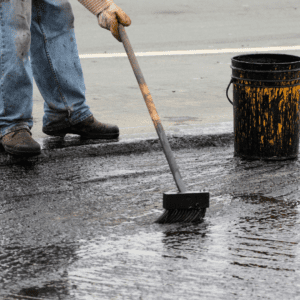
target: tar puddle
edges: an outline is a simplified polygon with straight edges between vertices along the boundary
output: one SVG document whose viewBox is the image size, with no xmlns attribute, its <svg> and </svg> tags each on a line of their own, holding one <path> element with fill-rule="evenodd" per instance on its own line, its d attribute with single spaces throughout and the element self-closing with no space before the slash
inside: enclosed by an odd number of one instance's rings
<svg viewBox="0 0 300 300">
<path fill-rule="evenodd" d="M 162 192 L 177 191 L 163 154 L 159 152 L 122 156 L 80 157 L 58 158 L 45 162 L 22 162 L 0 166 L 1 177 L 0 212 L 0 294 L 3 299 L 165 299 L 299 299 L 300 289 L 299 206 L 298 202 L 300 174 L 298 161 L 265 162 L 261 161 L 246 161 L 233 157 L 233 147 L 180 150 L 175 153 L 184 179 L 189 189 L 209 191 L 211 196 L 210 205 L 202 224 L 175 224 L 161 225 L 153 223 L 162 212 Z"/>
</svg>

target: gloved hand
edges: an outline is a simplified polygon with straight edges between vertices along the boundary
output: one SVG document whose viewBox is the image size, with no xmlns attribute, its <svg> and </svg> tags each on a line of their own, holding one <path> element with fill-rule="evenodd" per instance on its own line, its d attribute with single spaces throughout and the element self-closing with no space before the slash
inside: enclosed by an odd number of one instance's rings
<svg viewBox="0 0 300 300">
<path fill-rule="evenodd" d="M 122 9 L 112 2 L 110 5 L 99 14 L 98 15 L 98 22 L 101 27 L 111 31 L 112 35 L 121 43 L 121 39 L 119 33 L 118 27 L 118 23 L 122 24 L 124 26 L 130 26 L 131 22 L 131 20 L 129 17 Z"/>
</svg>

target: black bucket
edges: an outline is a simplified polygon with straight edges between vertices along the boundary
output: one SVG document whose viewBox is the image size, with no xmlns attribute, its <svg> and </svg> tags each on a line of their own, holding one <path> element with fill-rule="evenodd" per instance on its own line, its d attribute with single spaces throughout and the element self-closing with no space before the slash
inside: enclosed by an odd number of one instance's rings
<svg viewBox="0 0 300 300">
<path fill-rule="evenodd" d="M 236 156 L 254 159 L 281 160 L 296 158 L 298 154 L 299 144 L 299 101 L 300 79 L 300 57 L 291 55 L 279 54 L 252 54 L 248 55 L 242 55 L 233 57 L 231 61 L 232 74 L 231 79 L 226 91 L 227 98 L 233 106 L 234 110 L 234 131 L 235 135 L 234 150 Z M 228 91 L 231 83 L 233 83 L 233 103 L 228 96 Z"/>
</svg>

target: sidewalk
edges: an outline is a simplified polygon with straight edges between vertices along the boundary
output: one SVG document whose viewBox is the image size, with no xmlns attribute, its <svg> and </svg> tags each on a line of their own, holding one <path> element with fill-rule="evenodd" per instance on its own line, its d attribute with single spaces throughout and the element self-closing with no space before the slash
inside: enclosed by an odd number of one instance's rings
<svg viewBox="0 0 300 300">
<path fill-rule="evenodd" d="M 105 141 L 107 140 L 81 140 L 79 135 L 68 135 L 63 139 L 57 137 L 39 138 L 35 140 L 40 143 L 43 152 L 38 156 L 31 157 L 24 159 L 22 157 L 12 156 L 6 153 L 1 145 L 0 148 L 0 165 L 9 165 L 21 161 L 46 162 L 55 158 L 74 157 L 99 156 L 131 154 L 137 154 L 154 151 L 163 151 L 156 132 L 146 134 L 138 133 L 121 137 L 117 140 Z M 183 149 L 208 147 L 212 146 L 217 147 L 233 144 L 233 134 L 231 129 L 232 123 L 221 123 L 219 124 L 212 124 L 203 128 L 196 127 L 186 130 L 170 127 L 167 133 L 168 140 L 173 151 Z"/>
<path fill-rule="evenodd" d="M 49 153 L 59 155 L 67 152 L 71 155 L 92 149 L 100 154 L 138 152 L 153 149 L 153 144 L 157 143 L 158 137 L 127 58 L 118 58 L 82 60 L 87 88 L 86 97 L 92 112 L 99 121 L 118 125 L 120 129 L 120 135 L 119 140 L 110 141 L 100 140 L 80 140 L 80 136 L 72 135 L 67 135 L 64 140 L 47 136 L 42 131 L 43 106 L 44 101 L 34 82 L 33 107 L 33 116 L 34 124 L 32 130 L 33 136 L 41 145 L 43 152 L 39 159 L 45 158 Z M 182 82 L 185 72 L 190 78 L 197 75 L 197 60 L 200 65 L 203 61 L 203 56 L 195 56 L 193 57 L 168 57 L 144 58 L 139 60 L 150 80 L 149 88 L 166 133 L 170 140 L 171 146 L 176 149 L 189 147 L 185 142 L 190 143 L 198 141 L 199 146 L 209 145 L 209 141 L 213 140 L 217 144 L 220 137 L 225 138 L 228 143 L 229 136 L 233 134 L 233 114 L 232 107 L 228 102 L 225 95 L 225 81 L 215 86 L 208 79 L 213 75 L 214 69 L 209 70 L 210 76 L 203 79 L 196 77 L 194 81 L 187 80 Z M 98 63 L 110 73 L 105 77 L 99 70 Z M 181 75 L 163 77 L 165 73 L 172 74 L 181 68 Z M 161 69 L 165 71 L 161 74 L 154 77 L 150 74 L 157 73 Z M 112 84 L 113 80 L 119 83 L 116 89 Z M 223 67 L 223 72 L 228 71 L 229 66 Z M 216 60 L 218 56 L 210 57 L 210 59 Z M 98 80 L 97 76 L 103 78 Z"/>
<path fill-rule="evenodd" d="M 208 58 L 204 56 L 182 57 L 139 57 L 138 60 L 143 72 L 154 102 L 166 132 L 178 133 L 191 130 L 196 134 L 202 132 L 202 128 L 212 128 L 217 126 L 224 133 L 223 126 L 232 131 L 233 127 L 228 123 L 233 121 L 233 108 L 226 98 L 225 90 L 230 80 L 230 60 L 231 54 L 226 54 L 227 59 L 222 59 L 222 55 L 215 55 Z M 92 112 L 99 121 L 118 125 L 121 133 L 121 138 L 133 138 L 156 133 L 145 103 L 127 58 L 111 58 L 81 59 L 86 87 L 86 98 Z M 33 104 L 33 116 L 34 124 L 32 129 L 33 137 L 38 138 L 48 137 L 42 131 L 42 124 L 44 100 L 34 83 Z M 213 81 L 215 71 L 223 79 L 218 82 Z M 217 60 L 228 61 L 227 65 L 217 64 Z M 218 133 L 218 128 L 213 132 Z"/>
<path fill-rule="evenodd" d="M 139 59 L 147 82 L 159 115 L 167 135 L 176 138 L 187 136 L 191 139 L 205 139 L 211 136 L 229 134 L 233 134 L 233 113 L 232 106 L 228 102 L 225 95 L 226 84 L 229 79 L 224 75 L 224 81 L 216 85 L 209 80 L 213 77 L 215 69 L 206 69 L 206 76 L 202 78 L 196 74 L 200 73 L 197 67 L 206 60 L 205 66 L 210 64 L 207 60 L 215 61 L 220 56 L 216 55 L 207 59 L 202 56 L 186 57 L 150 57 Z M 33 136 L 41 145 L 44 150 L 48 149 L 63 148 L 72 146 L 91 145 L 94 149 L 98 143 L 100 147 L 113 147 L 115 152 L 119 146 L 119 154 L 123 151 L 127 152 L 126 147 L 134 151 L 130 144 L 134 144 L 135 151 L 139 151 L 148 140 L 157 140 L 158 138 L 143 98 L 127 58 L 115 58 L 101 59 L 83 59 L 82 63 L 87 89 L 86 94 L 87 102 L 93 114 L 100 122 L 116 124 L 120 127 L 120 137 L 118 142 L 97 140 L 81 141 L 79 137 L 68 135 L 64 141 L 50 138 L 42 132 L 43 105 L 44 101 L 34 83 L 34 98 L 33 116 L 34 124 L 32 130 Z M 227 64 L 219 69 L 224 73 L 228 72 L 230 68 Z M 98 66 L 109 71 L 105 77 Z M 112 82 L 118 82 L 117 86 L 113 86 Z M 189 77 L 184 80 L 186 73 Z M 180 68 L 180 74 L 176 74 Z M 167 78 L 164 74 L 170 74 Z"/>
</svg>

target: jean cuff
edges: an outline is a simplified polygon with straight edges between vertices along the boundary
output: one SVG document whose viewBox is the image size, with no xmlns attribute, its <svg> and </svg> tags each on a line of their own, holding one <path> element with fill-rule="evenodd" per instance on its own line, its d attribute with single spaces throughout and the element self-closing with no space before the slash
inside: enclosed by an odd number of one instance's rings
<svg viewBox="0 0 300 300">
<path fill-rule="evenodd" d="M 71 114 L 70 123 L 73 125 L 75 125 L 85 120 L 91 116 L 94 115 L 89 111 L 85 112 L 84 114 L 76 115 L 72 116 Z"/>
<path fill-rule="evenodd" d="M 18 123 L 17 125 L 13 125 L 8 127 L 2 128 L 0 130 L 0 140 L 4 136 L 12 132 L 20 130 L 26 128 L 24 129 L 28 129 L 30 132 L 31 127 L 29 127 L 27 123 Z"/>
<path fill-rule="evenodd" d="M 43 123 L 43 129 L 47 130 L 48 131 L 52 131 L 64 129 L 76 124 L 77 124 L 83 121 L 89 117 L 93 115 L 89 110 L 84 113 L 71 114 L 69 118 L 65 116 L 61 119 L 56 117 L 54 118 L 44 116 Z M 50 119 L 51 121 L 48 120 Z"/>
</svg>

